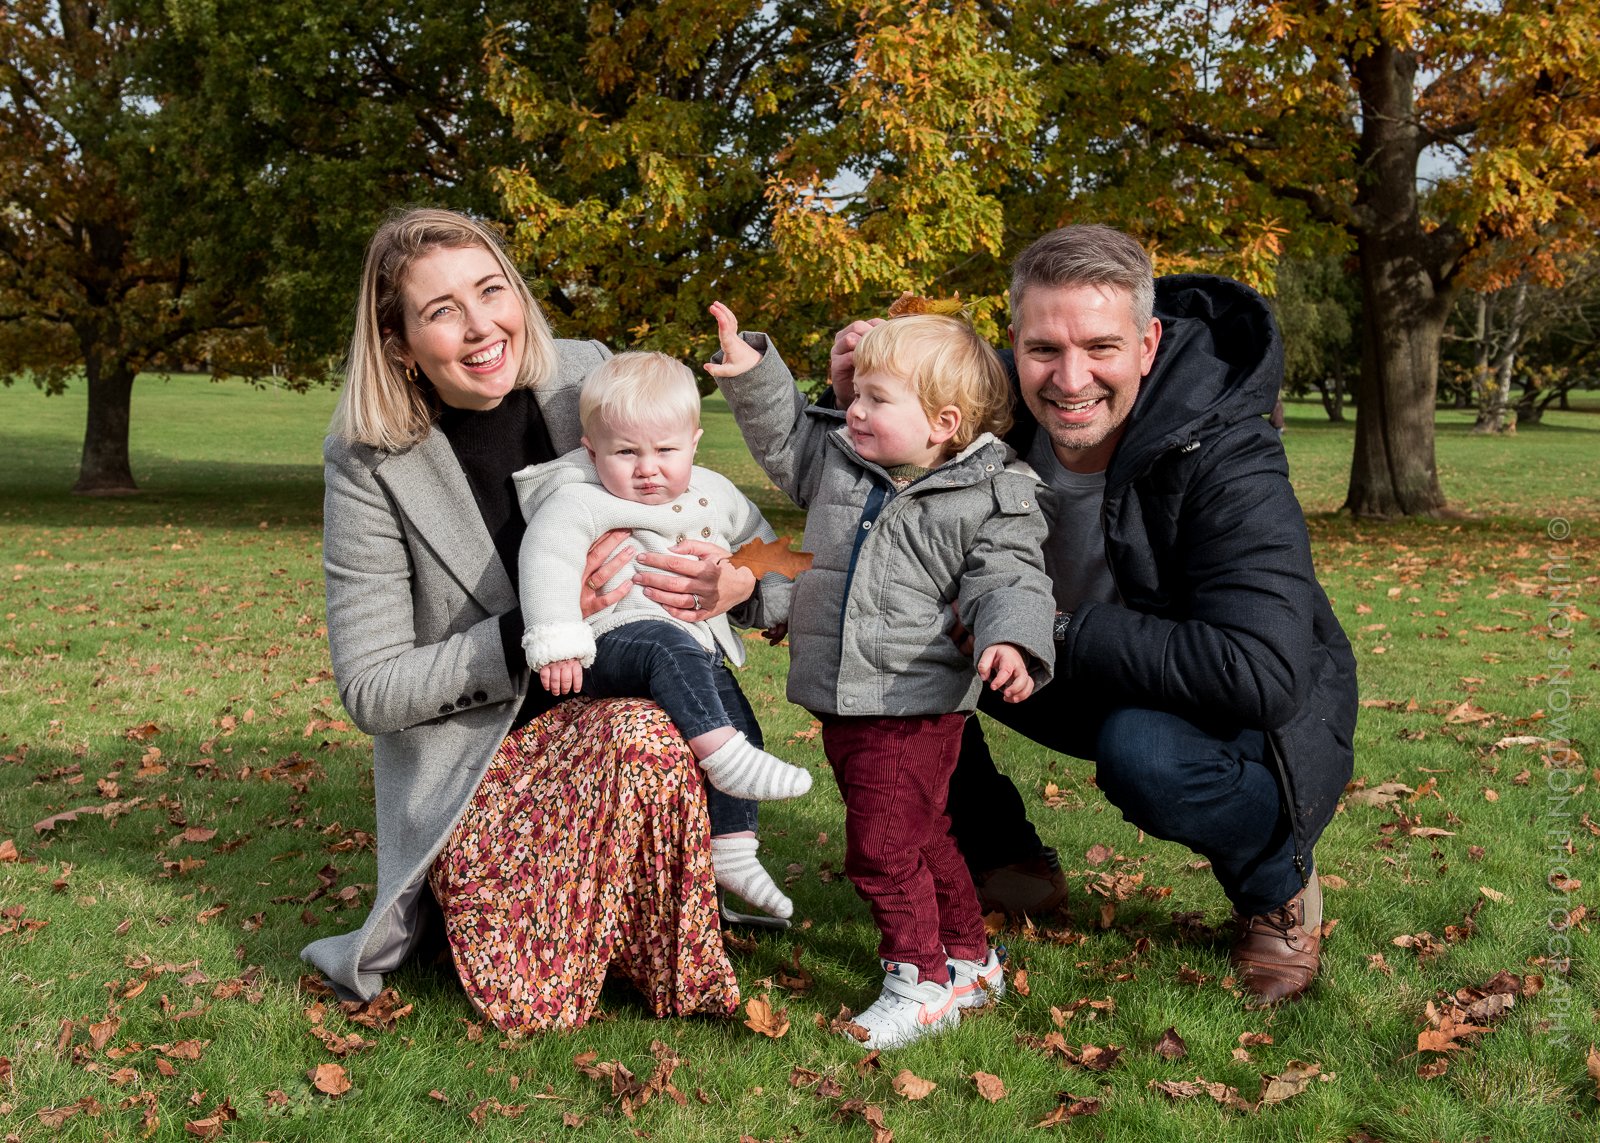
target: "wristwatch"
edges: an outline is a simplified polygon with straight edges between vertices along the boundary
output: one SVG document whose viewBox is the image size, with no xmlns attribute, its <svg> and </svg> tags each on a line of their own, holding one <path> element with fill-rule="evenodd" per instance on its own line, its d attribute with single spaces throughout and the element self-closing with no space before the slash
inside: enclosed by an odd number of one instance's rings
<svg viewBox="0 0 1600 1143">
<path fill-rule="evenodd" d="M 1065 640 L 1068 628 L 1073 616 L 1073 612 L 1067 611 L 1057 611 L 1055 615 L 1052 628 L 1052 638 L 1055 643 L 1061 643 Z"/>
</svg>

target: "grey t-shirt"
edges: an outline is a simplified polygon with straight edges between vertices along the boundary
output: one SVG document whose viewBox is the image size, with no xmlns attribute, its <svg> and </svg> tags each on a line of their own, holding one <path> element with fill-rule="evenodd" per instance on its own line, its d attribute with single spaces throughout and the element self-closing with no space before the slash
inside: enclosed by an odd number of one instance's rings
<svg viewBox="0 0 1600 1143">
<path fill-rule="evenodd" d="M 1057 609 L 1075 612 L 1084 602 L 1120 603 L 1106 555 L 1100 515 L 1105 491 L 1105 473 L 1079 474 L 1064 468 L 1056 457 L 1046 432 L 1037 432 L 1027 461 L 1052 492 L 1045 502 L 1049 530 L 1043 554 L 1046 571 L 1052 581 Z"/>
</svg>

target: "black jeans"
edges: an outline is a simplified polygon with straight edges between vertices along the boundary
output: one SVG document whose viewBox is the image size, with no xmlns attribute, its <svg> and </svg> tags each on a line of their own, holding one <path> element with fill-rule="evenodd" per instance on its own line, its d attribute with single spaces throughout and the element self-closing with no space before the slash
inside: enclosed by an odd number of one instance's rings
<svg viewBox="0 0 1600 1143">
<path fill-rule="evenodd" d="M 649 697 L 663 708 L 686 740 L 728 725 L 742 732 L 758 748 L 765 743 L 752 710 L 719 651 L 708 651 L 682 627 L 667 622 L 640 620 L 613 629 L 598 637 L 594 666 L 585 669 L 581 693 L 588 697 Z M 707 783 L 705 789 L 712 836 L 757 830 L 757 802 L 727 795 Z"/>
<path fill-rule="evenodd" d="M 985 693 L 979 709 L 1018 732 L 1058 752 L 1096 762 L 1096 785 L 1130 823 L 1156 838 L 1182 843 L 1208 859 L 1227 897 L 1242 914 L 1264 913 L 1284 903 L 1301 888 L 1290 821 L 1262 731 L 1203 726 L 1162 711 L 1134 708 L 1077 710 L 1047 689 L 1021 704 L 1007 704 Z M 997 769 L 977 719 L 969 719 L 950 793 L 951 828 L 971 868 L 979 872 L 1036 857 L 1043 845 L 1030 822 L 1016 786 Z"/>
</svg>

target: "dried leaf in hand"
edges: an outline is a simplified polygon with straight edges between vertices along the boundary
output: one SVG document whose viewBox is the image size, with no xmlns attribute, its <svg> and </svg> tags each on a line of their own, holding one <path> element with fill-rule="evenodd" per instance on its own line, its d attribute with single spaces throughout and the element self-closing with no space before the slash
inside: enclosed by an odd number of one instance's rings
<svg viewBox="0 0 1600 1143">
<path fill-rule="evenodd" d="M 783 536 L 772 542 L 756 539 L 749 542 L 732 555 L 729 561 L 732 565 L 750 570 L 758 579 L 765 574 L 776 573 L 792 580 L 812 566 L 813 556 L 809 553 L 792 551 L 790 547 L 791 537 Z"/>
</svg>

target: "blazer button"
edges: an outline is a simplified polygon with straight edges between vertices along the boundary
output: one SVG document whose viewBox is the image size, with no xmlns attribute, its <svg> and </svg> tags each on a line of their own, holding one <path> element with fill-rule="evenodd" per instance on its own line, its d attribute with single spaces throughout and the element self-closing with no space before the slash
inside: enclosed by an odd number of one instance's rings
<svg viewBox="0 0 1600 1143">
<path fill-rule="evenodd" d="M 454 707 L 450 704 L 446 703 L 441 706 L 439 713 L 442 715 L 448 715 L 454 713 Z"/>
<path fill-rule="evenodd" d="M 699 506 L 706 507 L 710 504 L 707 498 L 701 497 L 698 501 Z"/>
<path fill-rule="evenodd" d="M 682 505 L 678 503 L 674 503 L 672 506 L 672 510 L 675 512 L 682 512 Z"/>
<path fill-rule="evenodd" d="M 687 537 L 683 534 L 678 534 L 674 542 L 680 544 L 684 542 Z"/>
<path fill-rule="evenodd" d="M 471 699 L 466 695 L 461 695 L 456 701 L 456 707 L 460 709 L 465 709 L 471 705 Z"/>
<path fill-rule="evenodd" d="M 481 690 L 479 690 L 474 692 L 472 697 L 475 703 L 482 703 L 487 701 L 487 693 Z"/>
<path fill-rule="evenodd" d="M 701 533 L 703 537 L 709 538 L 712 533 L 710 527 L 704 527 Z"/>
</svg>

